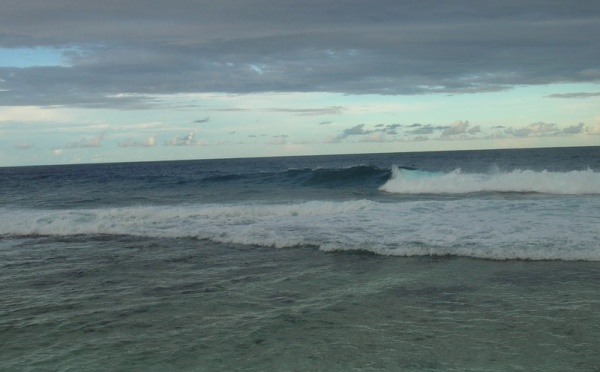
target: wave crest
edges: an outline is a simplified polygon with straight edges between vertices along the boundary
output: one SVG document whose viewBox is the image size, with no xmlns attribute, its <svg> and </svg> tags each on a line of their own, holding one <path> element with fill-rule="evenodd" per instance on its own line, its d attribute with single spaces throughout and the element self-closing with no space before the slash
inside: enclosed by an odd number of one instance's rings
<svg viewBox="0 0 600 372">
<path fill-rule="evenodd" d="M 546 194 L 569 195 L 589 195 L 600 194 L 600 174 L 590 169 L 580 171 L 560 172 L 521 170 L 517 169 L 510 172 L 500 172 L 468 174 L 462 173 L 460 169 L 447 173 L 402 169 L 395 166 L 392 169 L 392 177 L 379 189 L 390 193 L 405 194 L 461 194 L 483 192 L 541 193 Z"/>
</svg>

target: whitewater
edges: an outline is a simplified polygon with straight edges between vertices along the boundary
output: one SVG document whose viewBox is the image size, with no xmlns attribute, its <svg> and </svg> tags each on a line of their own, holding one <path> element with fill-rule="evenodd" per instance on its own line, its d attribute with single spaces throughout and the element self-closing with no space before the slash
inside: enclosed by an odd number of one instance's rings
<svg viewBox="0 0 600 372">
<path fill-rule="evenodd" d="M 9 341 L 0 353 L 6 370 L 421 370 L 589 370 L 600 363 L 596 339 L 600 326 L 598 291 L 600 280 L 600 148 L 580 148 L 381 154 L 5 168 L 0 168 L 0 302 L 0 329 Z"/>
<path fill-rule="evenodd" d="M 463 194 L 481 192 L 492 192 L 537 193 L 561 195 L 573 195 L 600 194 L 600 173 L 596 172 L 591 169 L 581 170 L 574 170 L 566 172 L 550 172 L 546 170 L 540 172 L 516 169 L 509 172 L 502 172 L 496 167 L 488 173 L 470 174 L 464 174 L 459 168 L 449 173 L 431 172 L 425 172 L 413 170 L 403 170 L 396 166 L 392 166 L 392 178 L 379 189 L 389 192 L 401 194 L 406 193 L 422 194 L 427 193 L 433 194 L 437 193 L 444 194 Z"/>
</svg>

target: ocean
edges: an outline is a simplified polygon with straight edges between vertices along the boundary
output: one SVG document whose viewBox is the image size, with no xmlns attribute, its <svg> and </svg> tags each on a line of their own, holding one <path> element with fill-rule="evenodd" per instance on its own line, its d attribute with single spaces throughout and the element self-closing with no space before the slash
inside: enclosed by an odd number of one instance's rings
<svg viewBox="0 0 600 372">
<path fill-rule="evenodd" d="M 263 158 L 0 168 L 0 371 L 600 371 L 600 147 L 528 149 Z"/>
</svg>

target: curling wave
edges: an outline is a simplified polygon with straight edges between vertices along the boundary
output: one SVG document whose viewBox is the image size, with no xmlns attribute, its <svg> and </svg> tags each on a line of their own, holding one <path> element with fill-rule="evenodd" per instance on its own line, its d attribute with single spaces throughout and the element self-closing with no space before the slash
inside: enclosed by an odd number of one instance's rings
<svg viewBox="0 0 600 372">
<path fill-rule="evenodd" d="M 270 172 L 243 174 L 230 174 L 226 173 L 208 176 L 201 181 L 208 183 L 225 183 L 229 182 L 262 184 L 269 183 L 288 185 L 319 187 L 346 186 L 351 185 L 379 185 L 390 177 L 390 170 L 367 165 L 358 165 L 345 168 L 318 168 L 314 169 L 308 168 L 294 169 L 290 169 L 280 172 Z"/>
</svg>

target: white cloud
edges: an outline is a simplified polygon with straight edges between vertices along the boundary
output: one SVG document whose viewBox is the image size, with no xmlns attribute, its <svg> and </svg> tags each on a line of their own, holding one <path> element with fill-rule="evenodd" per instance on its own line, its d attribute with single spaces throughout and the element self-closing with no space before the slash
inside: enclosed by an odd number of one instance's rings
<svg viewBox="0 0 600 372">
<path fill-rule="evenodd" d="M 359 141 L 363 142 L 386 142 L 386 138 L 384 134 L 380 132 L 376 133 L 372 133 L 366 136 Z"/>
<path fill-rule="evenodd" d="M 195 131 L 191 131 L 189 134 L 181 136 L 177 136 L 163 143 L 164 146 L 205 146 L 209 144 L 204 140 L 198 140 L 194 139 L 195 135 Z"/>
<path fill-rule="evenodd" d="M 28 143 L 22 143 L 15 145 L 15 149 L 20 150 L 27 150 L 32 148 L 32 144 Z"/>
<path fill-rule="evenodd" d="M 119 147 L 152 147 L 156 145 L 156 137 L 154 136 L 150 136 L 144 141 L 136 141 L 130 138 L 129 138 L 118 144 Z"/>
<path fill-rule="evenodd" d="M 64 109 L 45 108 L 37 106 L 8 106 L 2 107 L 0 103 L 0 121 L 31 122 L 39 122 L 62 121 L 67 120 L 69 116 Z"/>
<path fill-rule="evenodd" d="M 276 135 L 278 136 L 273 136 L 270 140 L 266 142 L 266 144 L 275 145 L 286 145 L 287 143 L 287 135 Z"/>
<path fill-rule="evenodd" d="M 104 133 L 101 133 L 91 138 L 82 138 L 79 140 L 70 143 L 65 146 L 65 148 L 71 149 L 76 148 L 81 148 L 100 147 L 105 135 Z"/>
<path fill-rule="evenodd" d="M 553 135 L 561 132 L 559 128 L 558 128 L 557 124 L 553 123 L 537 122 L 538 123 L 533 123 L 528 126 L 529 131 L 530 135 L 541 136 Z"/>
<path fill-rule="evenodd" d="M 468 120 L 464 121 L 460 120 L 456 120 L 449 128 L 443 130 L 442 132 L 442 136 L 451 136 L 465 133 L 469 125 L 469 121 Z"/>
</svg>

